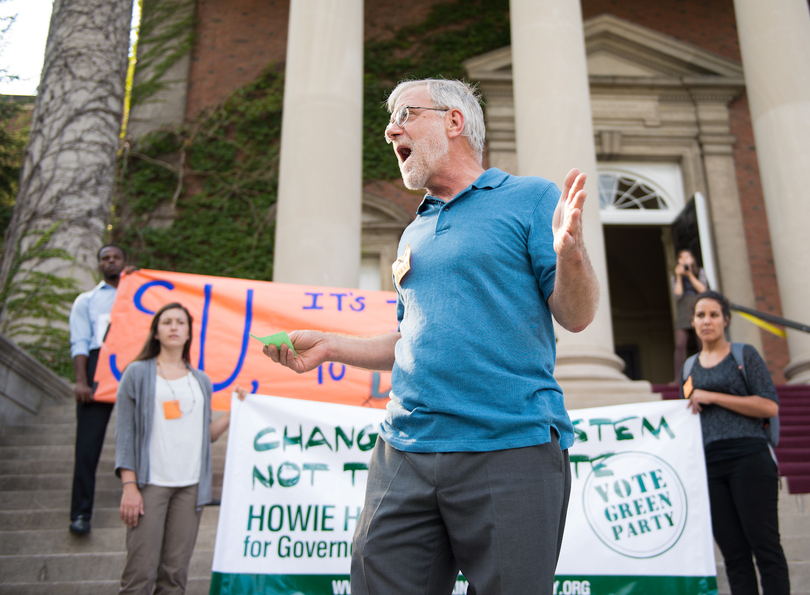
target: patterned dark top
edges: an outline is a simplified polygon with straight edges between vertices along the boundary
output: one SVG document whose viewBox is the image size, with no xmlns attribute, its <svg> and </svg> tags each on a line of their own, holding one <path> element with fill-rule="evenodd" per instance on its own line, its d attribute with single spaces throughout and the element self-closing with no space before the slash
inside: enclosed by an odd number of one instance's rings
<svg viewBox="0 0 810 595">
<path fill-rule="evenodd" d="M 779 402 L 775 387 L 764 362 L 754 347 L 746 344 L 743 350 L 743 357 L 748 385 L 748 391 L 742 374 L 730 352 L 719 364 L 711 368 L 702 367 L 698 357 L 692 367 L 691 374 L 694 388 L 739 396 L 756 395 Z M 729 457 L 717 456 L 722 452 L 736 456 L 749 452 L 767 448 L 767 440 L 763 428 L 764 420 L 743 415 L 717 405 L 704 405 L 701 414 L 701 423 L 704 447 L 708 460 Z M 683 386 L 680 394 L 683 398 Z"/>
</svg>

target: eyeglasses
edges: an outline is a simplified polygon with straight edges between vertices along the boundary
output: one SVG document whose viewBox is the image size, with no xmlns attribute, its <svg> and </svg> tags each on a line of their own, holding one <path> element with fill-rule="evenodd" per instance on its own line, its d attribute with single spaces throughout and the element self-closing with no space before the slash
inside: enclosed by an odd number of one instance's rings
<svg viewBox="0 0 810 595">
<path fill-rule="evenodd" d="M 410 110 L 418 109 L 419 110 L 427 110 L 444 112 L 449 111 L 449 108 L 437 108 L 413 106 L 404 105 L 400 107 L 393 115 L 385 129 L 385 138 L 387 143 L 391 144 L 392 140 L 388 137 L 387 132 L 393 123 L 402 128 L 408 121 L 410 114 Z"/>
</svg>

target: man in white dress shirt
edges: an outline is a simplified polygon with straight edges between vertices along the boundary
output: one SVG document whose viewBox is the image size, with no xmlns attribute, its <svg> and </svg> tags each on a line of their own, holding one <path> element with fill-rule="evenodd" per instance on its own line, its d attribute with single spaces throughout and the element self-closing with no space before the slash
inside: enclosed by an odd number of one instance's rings
<svg viewBox="0 0 810 595">
<path fill-rule="evenodd" d="M 94 401 L 95 386 L 94 377 L 100 349 L 106 333 L 120 277 L 125 268 L 126 252 L 120 246 L 109 244 L 102 247 L 98 253 L 98 268 L 104 279 L 93 289 L 78 296 L 73 305 L 69 319 L 71 347 L 76 382 L 74 390 L 77 403 L 77 420 L 73 486 L 72 491 L 70 532 L 76 535 L 86 535 L 90 530 L 95 488 L 95 477 L 108 423 L 114 404 Z"/>
</svg>

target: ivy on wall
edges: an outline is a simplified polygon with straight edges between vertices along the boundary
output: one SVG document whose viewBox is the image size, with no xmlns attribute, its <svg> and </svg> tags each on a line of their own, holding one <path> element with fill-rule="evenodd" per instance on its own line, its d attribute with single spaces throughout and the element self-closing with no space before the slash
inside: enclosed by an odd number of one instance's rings
<svg viewBox="0 0 810 595">
<path fill-rule="evenodd" d="M 138 267 L 254 279 L 272 279 L 272 262 L 283 83 L 283 76 L 269 67 L 257 80 L 233 94 L 223 105 L 203 115 L 193 124 L 170 130 L 159 130 L 144 137 L 122 153 L 120 185 L 112 238 L 129 249 Z M 162 220 L 154 221 L 159 206 L 163 209 Z"/>
<path fill-rule="evenodd" d="M 283 86 L 283 75 L 269 67 L 256 81 L 236 92 L 219 107 L 200 116 L 194 124 L 151 133 L 122 153 L 120 184 L 111 239 L 128 247 L 139 267 L 255 279 L 272 280 L 274 227 Z M 383 105 L 392 88 L 402 79 L 430 77 L 464 78 L 463 60 L 509 45 L 508 0 L 457 0 L 434 5 L 424 22 L 393 31 L 390 38 L 365 43 L 363 175 L 365 181 L 397 179 L 400 175 L 395 158 L 381 136 L 390 117 Z M 313 175 L 317 175 L 317 164 L 313 164 Z"/>
<path fill-rule="evenodd" d="M 193 9 L 194 0 L 140 0 L 141 19 L 138 29 L 138 44 L 143 50 L 138 57 L 138 68 L 150 74 L 131 88 L 130 105 L 134 106 L 147 102 L 149 98 L 159 91 L 167 88 L 170 84 L 163 78 L 169 69 L 191 51 L 193 45 L 195 20 Z"/>
<path fill-rule="evenodd" d="M 11 219 L 18 189 L 21 167 L 25 149 L 28 142 L 29 126 L 22 102 L 5 96 L 0 102 L 0 232 L 4 233 Z"/>
<path fill-rule="evenodd" d="M 424 22 L 397 30 L 390 39 L 369 42 L 365 43 L 364 127 L 363 164 L 365 180 L 395 179 L 400 176 L 396 160 L 389 146 L 381 140 L 390 116 L 383 105 L 388 95 L 398 82 L 405 79 L 433 78 L 464 79 L 466 74 L 462 64 L 466 59 L 510 45 L 509 0 L 458 0 L 434 5 Z"/>
</svg>

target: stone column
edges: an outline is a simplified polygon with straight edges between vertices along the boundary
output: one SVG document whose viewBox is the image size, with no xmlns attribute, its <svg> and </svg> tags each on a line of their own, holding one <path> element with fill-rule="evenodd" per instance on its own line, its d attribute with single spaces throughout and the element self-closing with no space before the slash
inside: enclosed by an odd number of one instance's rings
<svg viewBox="0 0 810 595">
<path fill-rule="evenodd" d="M 738 32 L 771 240 L 783 314 L 787 318 L 806 323 L 810 320 L 810 278 L 807 260 L 810 253 L 810 135 L 810 69 L 807 64 L 810 53 L 810 17 L 806 0 L 780 0 L 776 2 L 762 2 L 758 0 L 734 0 Z M 789 383 L 810 383 L 810 335 L 788 328 L 788 342 L 791 361 L 785 371 Z"/>
<path fill-rule="evenodd" d="M 291 0 L 282 127 L 279 188 L 274 266 L 274 281 L 337 287 L 356 287 L 359 281 L 362 190 L 363 0 Z"/>
<path fill-rule="evenodd" d="M 714 88 L 695 87 L 690 90 L 696 106 L 696 113 L 700 132 L 699 137 L 702 151 L 717 258 L 721 286 L 713 289 L 722 291 L 731 302 L 756 309 L 755 295 L 745 235 L 745 231 L 732 148 L 737 139 L 730 132 L 729 112 L 727 106 L 738 94 Z M 733 316 L 730 328 L 731 341 L 750 343 L 762 353 L 762 340 L 759 328 L 738 316 Z"/>
<path fill-rule="evenodd" d="M 549 179 L 561 186 L 567 172 L 575 166 L 589 175 L 586 187 L 588 198 L 583 214 L 585 242 L 602 291 L 596 319 L 585 331 L 574 335 L 558 327 L 557 362 L 555 376 L 564 388 L 569 407 L 569 390 L 575 393 L 597 392 L 603 397 L 587 404 L 605 404 L 622 400 L 639 400 L 641 394 L 651 392 L 647 382 L 632 383 L 622 373 L 623 363 L 614 352 L 604 241 L 599 211 L 596 161 L 582 20 L 580 2 L 573 0 L 510 0 L 517 159 L 519 175 L 538 175 Z M 611 399 L 609 393 L 638 393 Z"/>
</svg>

